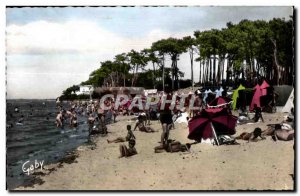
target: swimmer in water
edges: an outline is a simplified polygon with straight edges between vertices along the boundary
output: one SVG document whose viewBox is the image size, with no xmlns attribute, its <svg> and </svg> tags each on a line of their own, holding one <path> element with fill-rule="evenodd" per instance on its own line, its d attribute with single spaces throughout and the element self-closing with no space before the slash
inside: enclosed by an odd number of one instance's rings
<svg viewBox="0 0 300 196">
<path fill-rule="evenodd" d="M 71 123 L 71 127 L 75 127 L 76 128 L 78 124 L 77 120 L 77 116 L 75 110 L 74 112 L 73 110 L 72 115 L 70 119 Z"/>
<path fill-rule="evenodd" d="M 24 119 L 24 115 L 21 115 L 21 117 L 18 121 L 18 123 L 23 123 Z"/>
<path fill-rule="evenodd" d="M 61 127 L 62 129 L 63 125 L 63 112 L 61 111 L 57 114 L 56 119 L 56 125 L 57 127 Z"/>
<path fill-rule="evenodd" d="M 11 123 L 7 125 L 6 126 L 7 129 L 13 128 L 13 124 Z"/>
<path fill-rule="evenodd" d="M 93 113 L 90 113 L 88 118 L 89 132 L 90 134 L 92 130 L 94 125 L 95 119 L 92 114 Z"/>
<path fill-rule="evenodd" d="M 16 106 L 14 110 L 17 114 L 19 112 L 19 108 L 17 107 Z"/>
</svg>

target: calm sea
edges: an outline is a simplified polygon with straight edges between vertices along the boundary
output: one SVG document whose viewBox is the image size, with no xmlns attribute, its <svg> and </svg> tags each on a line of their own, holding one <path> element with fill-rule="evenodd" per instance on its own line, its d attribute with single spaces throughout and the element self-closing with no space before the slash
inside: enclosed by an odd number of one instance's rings
<svg viewBox="0 0 300 196">
<path fill-rule="evenodd" d="M 91 140 L 88 135 L 88 127 L 86 123 L 86 117 L 78 115 L 78 119 L 79 125 L 76 129 L 70 128 L 66 125 L 64 129 L 56 128 L 55 124 L 56 110 L 57 112 L 56 105 L 54 100 L 7 100 L 6 107 L 6 121 L 7 125 L 12 124 L 12 128 L 8 127 L 6 129 L 6 144 L 7 150 L 6 159 L 7 157 L 6 166 L 6 179 L 8 189 L 13 189 L 21 185 L 26 185 L 32 180 L 32 176 L 25 174 L 22 170 L 22 164 L 29 160 L 32 164 L 36 160 L 40 161 L 44 160 L 44 165 L 60 161 L 66 154 L 72 151 L 81 144 L 87 143 Z M 16 123 L 21 116 L 22 114 L 24 117 L 23 125 L 19 125 Z M 19 107 L 19 113 L 15 112 L 15 107 Z M 65 108 L 69 108 L 65 102 Z"/>
</svg>

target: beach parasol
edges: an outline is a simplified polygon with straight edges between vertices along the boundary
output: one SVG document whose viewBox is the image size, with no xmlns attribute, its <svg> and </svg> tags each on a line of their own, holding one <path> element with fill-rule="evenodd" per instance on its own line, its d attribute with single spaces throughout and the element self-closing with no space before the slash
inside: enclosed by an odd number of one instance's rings
<svg viewBox="0 0 300 196">
<path fill-rule="evenodd" d="M 217 106 L 221 106 L 226 105 L 226 104 L 231 102 L 232 100 L 233 99 L 226 97 L 220 96 L 216 98 L 208 104 L 208 107 L 215 106 L 213 107 Z"/>
<path fill-rule="evenodd" d="M 193 117 L 189 122 L 189 133 L 188 138 L 194 140 L 199 141 L 202 139 L 215 138 L 217 141 L 217 136 L 220 135 L 231 135 L 235 134 L 235 128 L 237 121 L 237 117 L 234 116 L 229 113 L 228 109 L 224 108 L 210 108 L 208 109 L 203 109 L 198 116 Z"/>
</svg>

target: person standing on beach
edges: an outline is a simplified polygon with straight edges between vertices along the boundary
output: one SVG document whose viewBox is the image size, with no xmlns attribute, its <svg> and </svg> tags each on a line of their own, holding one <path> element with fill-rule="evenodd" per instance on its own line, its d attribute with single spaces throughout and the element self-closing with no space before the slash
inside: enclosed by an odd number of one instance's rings
<svg viewBox="0 0 300 196">
<path fill-rule="evenodd" d="M 107 128 L 105 122 L 105 113 L 103 109 L 102 108 L 98 108 L 98 112 L 97 110 L 98 116 L 98 123 L 99 121 L 98 129 L 101 133 L 106 134 L 107 134 Z"/>
<path fill-rule="evenodd" d="M 163 131 L 161 135 L 161 146 L 164 147 L 167 143 L 169 136 L 170 126 L 173 122 L 172 117 L 172 113 L 170 109 L 170 103 L 164 105 L 164 108 L 159 107 L 160 111 L 160 120 L 162 127 Z M 171 100 L 172 98 L 171 91 L 167 88 L 166 87 L 167 99 L 167 100 Z"/>
<path fill-rule="evenodd" d="M 115 108 L 115 102 L 113 101 L 111 105 L 111 110 L 113 117 L 113 122 L 116 123 L 116 118 L 118 114 L 118 108 Z"/>
<path fill-rule="evenodd" d="M 262 122 L 264 122 L 264 120 L 262 116 L 262 112 L 260 107 L 257 106 L 257 104 L 254 104 L 254 109 L 255 115 L 253 119 L 254 122 L 258 122 L 258 121 L 261 117 Z"/>
</svg>

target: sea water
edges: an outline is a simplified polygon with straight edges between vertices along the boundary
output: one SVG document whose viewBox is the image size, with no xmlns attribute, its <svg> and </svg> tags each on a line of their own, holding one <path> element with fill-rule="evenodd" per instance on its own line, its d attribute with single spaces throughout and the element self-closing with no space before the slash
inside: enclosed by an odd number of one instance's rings
<svg viewBox="0 0 300 196">
<path fill-rule="evenodd" d="M 37 160 L 41 162 L 45 165 L 52 163 L 58 162 L 68 153 L 74 150 L 80 145 L 89 142 L 88 130 L 88 126 L 86 123 L 86 117 L 78 115 L 78 120 L 79 126 L 75 129 L 69 127 L 67 123 L 63 129 L 56 127 L 55 122 L 56 114 L 57 110 L 55 100 L 7 100 L 6 107 L 6 125 L 12 125 L 12 127 L 6 127 L 6 180 L 8 189 L 13 189 L 19 186 L 29 184 L 34 177 L 24 172 L 24 168 L 31 162 L 33 163 Z M 24 117 L 23 124 L 17 123 L 22 114 Z M 71 106 L 64 102 L 64 108 L 67 109 Z M 15 112 L 15 107 L 18 107 L 19 112 Z"/>
</svg>

